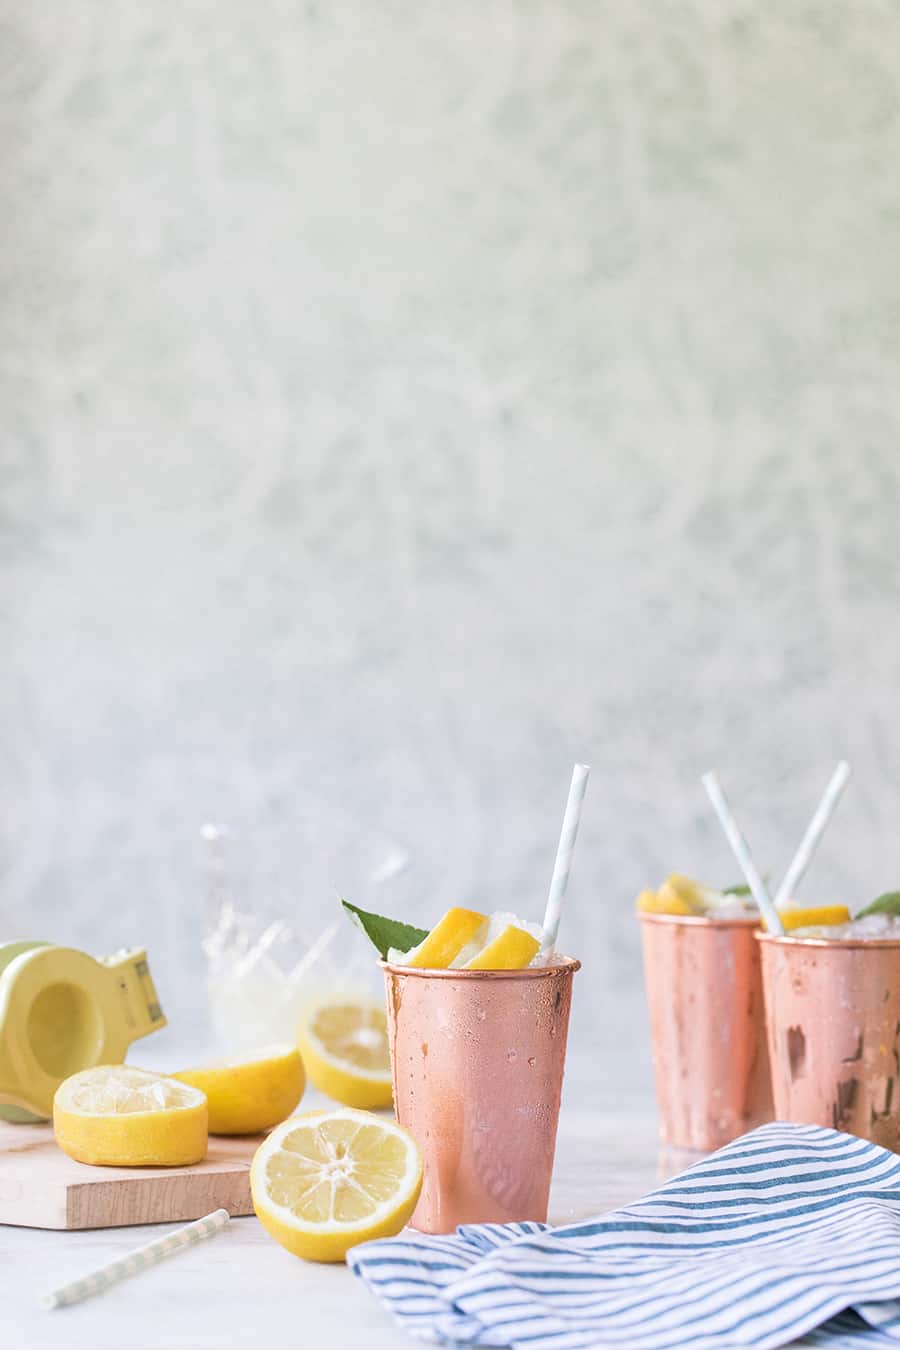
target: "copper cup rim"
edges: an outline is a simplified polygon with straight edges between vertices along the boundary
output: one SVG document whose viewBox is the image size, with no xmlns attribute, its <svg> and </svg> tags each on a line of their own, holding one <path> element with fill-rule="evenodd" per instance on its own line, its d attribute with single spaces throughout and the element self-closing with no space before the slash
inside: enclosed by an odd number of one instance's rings
<svg viewBox="0 0 900 1350">
<path fill-rule="evenodd" d="M 760 915 L 733 915 L 718 917 L 711 915 L 683 915 L 656 913 L 648 911 L 637 911 L 637 917 L 643 923 L 656 923 L 664 925 L 673 925 L 698 926 L 722 929 L 730 927 L 751 928 L 758 928 L 761 922 Z"/>
<path fill-rule="evenodd" d="M 761 929 L 755 935 L 757 942 L 800 949 L 814 948 L 819 949 L 828 949 L 836 951 L 861 948 L 892 949 L 900 949 L 900 938 L 822 938 L 794 937 L 789 934 L 777 935 Z"/>
<path fill-rule="evenodd" d="M 581 963 L 577 958 L 565 957 L 553 965 L 496 970 L 413 967 L 382 960 L 377 963 L 388 973 L 417 978 L 460 979 L 465 981 L 533 979 L 568 973 L 573 974 L 581 968 Z"/>
</svg>

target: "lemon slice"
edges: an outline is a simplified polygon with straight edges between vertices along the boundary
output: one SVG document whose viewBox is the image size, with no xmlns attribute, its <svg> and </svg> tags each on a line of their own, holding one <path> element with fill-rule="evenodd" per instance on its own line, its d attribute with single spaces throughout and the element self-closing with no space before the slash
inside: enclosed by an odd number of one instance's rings
<svg viewBox="0 0 900 1350">
<path fill-rule="evenodd" d="M 202 1092 L 175 1079 L 139 1069 L 120 1065 L 93 1067 L 67 1078 L 56 1091 L 53 1106 L 54 1133 L 61 1150 L 82 1163 L 117 1166 L 182 1166 L 203 1160 L 207 1150 L 208 1105 Z"/>
<path fill-rule="evenodd" d="M 796 907 L 784 907 L 778 911 L 786 933 L 798 928 L 816 926 L 829 926 L 850 922 L 849 909 L 844 905 L 837 904 L 804 908 Z M 763 927 L 767 926 L 763 919 Z"/>
<path fill-rule="evenodd" d="M 389 958 L 405 965 L 419 968 L 442 969 L 449 968 L 463 949 L 473 943 L 480 943 L 487 934 L 489 920 L 486 915 L 459 907 L 453 907 L 447 911 L 418 946 L 405 953 L 390 951 Z"/>
<path fill-rule="evenodd" d="M 530 933 L 513 925 L 508 925 L 491 941 L 487 942 L 477 954 L 464 964 L 463 969 L 499 970 L 506 969 L 519 969 L 528 966 L 540 948 L 540 941 Z"/>
<path fill-rule="evenodd" d="M 310 1081 L 322 1092 L 347 1106 L 369 1109 L 390 1106 L 392 1101 L 392 1085 L 385 1010 L 382 1003 L 346 1000 L 320 1004 L 307 1011 L 298 1030 L 299 1046 Z"/>
<path fill-rule="evenodd" d="M 230 1135 L 259 1133 L 286 1119 L 300 1102 L 305 1085 L 305 1072 L 299 1051 L 295 1047 L 283 1046 L 262 1050 L 252 1057 L 177 1072 L 173 1077 L 198 1089 L 206 1095 L 209 1113 L 209 1132 L 215 1134 Z"/>
<path fill-rule="evenodd" d="M 421 1151 L 412 1136 L 397 1124 L 358 1110 L 340 1108 L 296 1117 L 275 1129 L 259 1148 L 251 1165 L 250 1184 L 255 1211 L 266 1230 L 287 1250 L 308 1260 L 325 1262 L 342 1261 L 350 1247 L 367 1240 L 394 1235 L 405 1225 L 415 1206 L 422 1184 L 423 1162 Z"/>
</svg>

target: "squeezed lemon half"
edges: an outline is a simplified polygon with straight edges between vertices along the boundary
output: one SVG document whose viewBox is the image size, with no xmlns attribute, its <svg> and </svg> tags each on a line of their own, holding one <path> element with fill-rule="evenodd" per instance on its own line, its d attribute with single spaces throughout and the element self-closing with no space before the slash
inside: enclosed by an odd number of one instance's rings
<svg viewBox="0 0 900 1350">
<path fill-rule="evenodd" d="M 322 1092 L 347 1106 L 368 1109 L 391 1106 L 392 1084 L 385 1009 L 382 1003 L 352 999 L 318 1004 L 307 1011 L 298 1030 L 299 1046 L 310 1081 Z"/>
<path fill-rule="evenodd" d="M 297 1106 L 303 1094 L 306 1078 L 300 1053 L 295 1047 L 283 1046 L 261 1050 L 253 1056 L 177 1072 L 172 1077 L 203 1092 L 208 1103 L 210 1133 L 225 1135 L 255 1134 L 269 1128 L 286 1119 Z"/>
<path fill-rule="evenodd" d="M 78 1161 L 98 1165 L 125 1166 L 183 1166 L 201 1161 L 207 1153 L 208 1113 L 204 1092 L 172 1078 L 136 1068 L 118 1065 L 93 1067 L 70 1076 L 57 1088 L 53 1105 L 54 1132 L 59 1148 Z"/>
<path fill-rule="evenodd" d="M 394 1235 L 404 1226 L 415 1206 L 422 1183 L 423 1161 L 421 1151 L 411 1135 L 393 1122 L 354 1109 L 340 1108 L 293 1118 L 275 1129 L 257 1150 L 250 1171 L 251 1192 L 256 1213 L 267 1232 L 289 1251 L 308 1260 L 327 1262 L 342 1261 L 350 1247 L 370 1239 Z"/>
</svg>

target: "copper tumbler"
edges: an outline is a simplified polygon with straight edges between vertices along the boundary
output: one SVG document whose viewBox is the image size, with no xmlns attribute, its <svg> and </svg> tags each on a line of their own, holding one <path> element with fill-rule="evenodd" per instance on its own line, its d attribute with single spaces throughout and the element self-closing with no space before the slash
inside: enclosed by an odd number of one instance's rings
<svg viewBox="0 0 900 1350">
<path fill-rule="evenodd" d="M 765 1002 L 776 1116 L 782 1120 L 826 1126 L 851 1133 L 897 1152 L 900 1146 L 900 940 L 799 939 L 759 933 Z"/>
<path fill-rule="evenodd" d="M 388 1029 L 397 1120 L 419 1141 L 425 1159 L 423 1188 L 410 1225 L 428 1233 L 453 1232 L 458 1224 L 546 1219 L 562 1086 L 573 977 L 581 963 L 562 957 L 557 965 L 502 971 L 420 969 L 385 963 Z"/>
<path fill-rule="evenodd" d="M 714 1150 L 773 1117 L 765 1032 L 759 954 L 754 935 L 759 923 L 755 917 L 709 918 L 640 913 L 642 940 L 661 1142 L 674 1147 L 705 1151 Z"/>
</svg>

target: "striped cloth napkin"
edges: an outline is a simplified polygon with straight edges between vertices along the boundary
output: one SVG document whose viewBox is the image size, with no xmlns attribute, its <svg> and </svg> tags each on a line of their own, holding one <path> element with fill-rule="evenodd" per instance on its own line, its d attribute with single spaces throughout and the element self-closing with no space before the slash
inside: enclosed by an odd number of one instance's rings
<svg viewBox="0 0 900 1350">
<path fill-rule="evenodd" d="M 534 1223 L 461 1227 L 455 1235 L 437 1237 L 411 1233 L 358 1246 L 348 1254 L 348 1262 L 410 1334 L 428 1341 L 529 1350 L 561 1350 L 613 1346 L 620 1350 L 664 1350 L 682 1346 L 705 1350 L 751 1345 L 759 1350 L 795 1343 L 818 1347 L 900 1347 L 900 1158 L 875 1145 L 829 1129 L 774 1123 L 755 1130 L 699 1162 L 640 1201 L 593 1220 L 552 1230 Z"/>
</svg>

